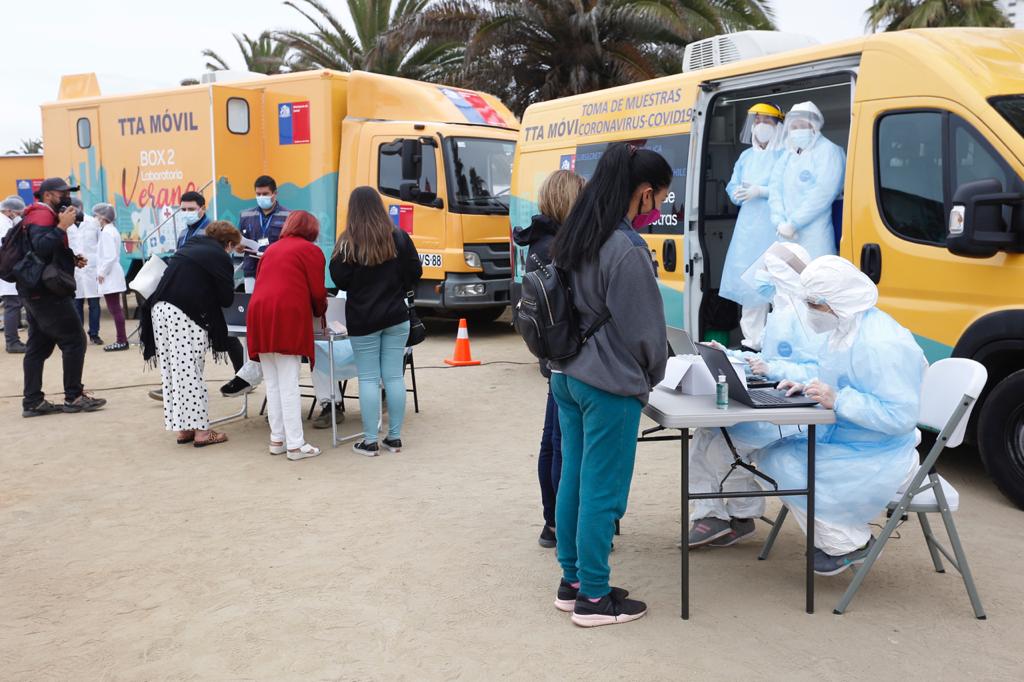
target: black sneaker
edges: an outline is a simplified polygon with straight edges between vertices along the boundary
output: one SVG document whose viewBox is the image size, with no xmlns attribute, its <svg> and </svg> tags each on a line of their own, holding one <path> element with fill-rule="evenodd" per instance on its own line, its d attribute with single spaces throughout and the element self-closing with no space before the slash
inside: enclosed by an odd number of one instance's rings
<svg viewBox="0 0 1024 682">
<path fill-rule="evenodd" d="M 613 590 L 596 602 L 592 602 L 583 595 L 578 595 L 574 605 L 573 613 L 570 619 L 577 625 L 583 627 L 593 627 L 611 624 L 619 624 L 639 619 L 647 614 L 647 606 L 643 601 L 628 599 Z"/>
<path fill-rule="evenodd" d="M 565 612 L 573 612 L 578 594 L 578 588 L 574 587 L 563 578 L 560 582 L 557 592 L 555 602 L 555 607 L 559 610 Z M 616 593 L 622 598 L 628 597 L 629 591 L 622 588 L 612 587 L 611 590 Z"/>
<path fill-rule="evenodd" d="M 319 415 L 312 420 L 313 428 L 318 429 L 324 429 L 331 428 L 331 407 L 329 402 L 322 407 Z M 345 415 L 339 404 L 336 404 L 335 411 L 334 420 L 336 424 L 340 424 L 345 420 Z"/>
<path fill-rule="evenodd" d="M 382 440 L 384 447 L 392 453 L 397 453 L 401 452 L 402 446 L 402 442 L 400 438 L 390 439 L 386 438 Z"/>
<path fill-rule="evenodd" d="M 103 350 L 106 352 L 115 352 L 128 350 L 129 346 L 128 342 L 117 342 L 104 346 Z"/>
<path fill-rule="evenodd" d="M 67 413 L 92 412 L 99 410 L 107 403 L 106 399 L 99 398 L 95 398 L 83 392 L 78 398 L 71 402 L 65 402 L 63 406 L 63 411 Z"/>
<path fill-rule="evenodd" d="M 91 342 L 95 345 L 104 345 L 102 338 L 97 335 L 93 335 L 89 337 Z"/>
<path fill-rule="evenodd" d="M 538 543 L 541 547 L 548 548 L 555 548 L 557 545 L 557 536 L 554 528 L 546 525 L 542 529 L 542 530 L 538 539 Z"/>
<path fill-rule="evenodd" d="M 236 375 L 235 377 L 221 387 L 220 391 L 224 397 L 237 397 L 254 391 L 253 386 Z"/>
<path fill-rule="evenodd" d="M 63 412 L 63 408 L 47 401 L 45 399 L 33 408 L 29 409 L 23 409 L 23 417 L 26 418 L 42 416 Z"/>
<path fill-rule="evenodd" d="M 353 451 L 359 454 L 369 457 L 375 457 L 379 455 L 379 446 L 377 442 L 369 443 L 362 441 L 353 445 Z"/>
<path fill-rule="evenodd" d="M 19 340 L 13 342 L 6 345 L 6 352 L 10 354 L 23 354 L 27 352 L 27 347 L 24 343 Z"/>
</svg>

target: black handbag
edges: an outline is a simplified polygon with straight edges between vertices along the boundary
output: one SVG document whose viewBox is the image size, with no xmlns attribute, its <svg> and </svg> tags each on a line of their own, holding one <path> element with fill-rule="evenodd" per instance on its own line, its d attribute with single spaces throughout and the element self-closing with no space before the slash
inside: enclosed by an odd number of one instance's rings
<svg viewBox="0 0 1024 682">
<path fill-rule="evenodd" d="M 407 295 L 406 302 L 408 307 L 410 327 L 406 347 L 411 347 L 417 345 L 426 339 L 426 329 L 424 324 L 417 314 L 414 304 L 414 298 L 411 292 Z"/>
<path fill-rule="evenodd" d="M 52 263 L 45 266 L 41 275 L 42 282 L 46 289 L 55 295 L 63 297 L 72 296 L 76 293 L 77 286 L 74 275 L 63 270 Z"/>
</svg>

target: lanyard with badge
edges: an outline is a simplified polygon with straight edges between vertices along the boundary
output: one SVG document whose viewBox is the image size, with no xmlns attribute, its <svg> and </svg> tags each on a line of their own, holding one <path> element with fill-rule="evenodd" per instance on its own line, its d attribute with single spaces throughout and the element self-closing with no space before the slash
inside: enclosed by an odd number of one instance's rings
<svg viewBox="0 0 1024 682">
<path fill-rule="evenodd" d="M 260 238 L 258 242 L 259 251 L 263 251 L 270 243 L 268 233 L 269 228 L 273 220 L 274 213 L 273 212 L 267 215 L 260 211 L 258 216 L 261 228 L 260 233 Z"/>
</svg>

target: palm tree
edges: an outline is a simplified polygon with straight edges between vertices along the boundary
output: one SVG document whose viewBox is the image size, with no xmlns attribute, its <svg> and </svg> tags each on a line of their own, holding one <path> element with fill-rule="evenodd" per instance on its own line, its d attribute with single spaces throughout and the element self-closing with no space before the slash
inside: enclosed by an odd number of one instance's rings
<svg viewBox="0 0 1024 682">
<path fill-rule="evenodd" d="M 12 155 L 16 155 L 20 154 L 27 155 L 41 154 L 43 151 L 43 142 L 41 138 L 30 138 L 21 140 L 21 144 L 20 148 L 8 150 L 5 154 Z"/>
<path fill-rule="evenodd" d="M 243 56 L 246 69 L 251 72 L 267 74 L 275 74 L 291 71 L 292 67 L 289 46 L 278 40 L 270 31 L 264 31 L 254 39 L 245 34 L 232 34 Z M 204 49 L 201 54 L 210 60 L 205 66 L 209 71 L 230 70 L 227 62 L 211 49 Z"/>
<path fill-rule="evenodd" d="M 461 80 L 468 85 L 497 95 L 518 115 L 534 102 L 572 95 L 659 76 L 680 70 L 683 46 L 690 41 L 741 28 L 771 28 L 771 12 L 767 2 L 757 0 L 441 0 L 403 30 L 413 37 L 437 36 L 452 40 L 468 36 Z"/>
<path fill-rule="evenodd" d="M 346 29 L 341 19 L 333 13 L 322 0 L 289 0 L 284 3 L 304 16 L 314 28 L 312 32 L 289 30 L 279 32 L 279 39 L 295 51 L 297 68 L 325 68 L 347 71 L 356 69 L 423 80 L 443 80 L 461 65 L 464 39 L 439 39 L 432 35 L 411 36 L 397 30 L 419 17 L 433 0 L 346 0 L 346 9 L 354 27 L 354 34 Z"/>
<path fill-rule="evenodd" d="M 866 10 L 867 26 L 874 32 L 882 28 L 887 31 L 918 28 L 961 26 L 1006 27 L 1013 25 L 995 0 L 877 0 Z"/>
</svg>

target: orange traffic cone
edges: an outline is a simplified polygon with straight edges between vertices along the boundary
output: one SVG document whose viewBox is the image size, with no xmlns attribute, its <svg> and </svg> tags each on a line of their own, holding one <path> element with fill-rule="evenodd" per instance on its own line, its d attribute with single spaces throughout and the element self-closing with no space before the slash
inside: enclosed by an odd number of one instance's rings
<svg viewBox="0 0 1024 682">
<path fill-rule="evenodd" d="M 465 318 L 460 318 L 459 325 L 454 351 L 453 358 L 443 360 L 445 363 L 452 366 L 466 366 L 481 365 L 480 360 L 472 360 L 467 322 Z"/>
</svg>

